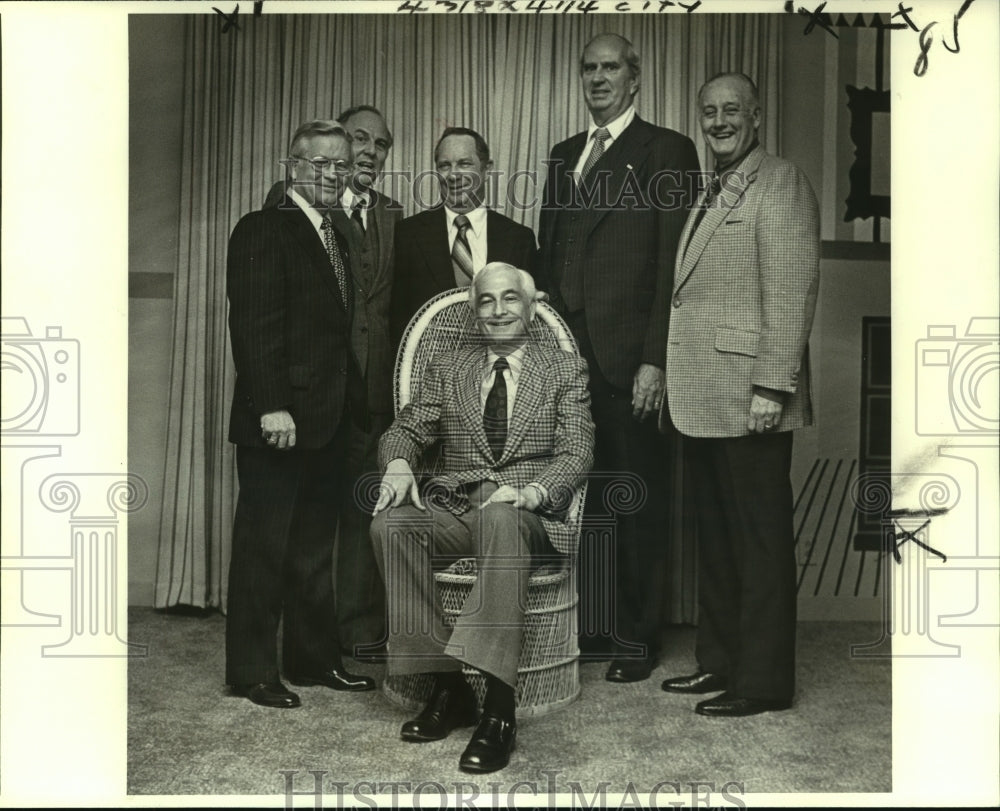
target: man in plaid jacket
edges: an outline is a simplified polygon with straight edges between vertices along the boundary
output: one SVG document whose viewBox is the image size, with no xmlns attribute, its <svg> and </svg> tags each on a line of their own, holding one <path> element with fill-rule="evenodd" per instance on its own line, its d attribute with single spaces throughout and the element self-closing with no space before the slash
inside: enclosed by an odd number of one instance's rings
<svg viewBox="0 0 1000 811">
<path fill-rule="evenodd" d="M 796 608 L 796 577 L 790 472 L 793 429 L 812 424 L 807 343 L 815 310 L 819 267 L 818 203 L 807 179 L 795 165 L 766 153 L 756 140 L 761 112 L 755 84 L 742 74 L 724 74 L 711 79 L 699 92 L 701 127 L 716 164 L 716 179 L 687 219 L 676 261 L 666 357 L 667 404 L 661 415 L 662 424 L 670 420 L 684 437 L 685 461 L 692 478 L 699 528 L 699 617 L 696 674 L 664 680 L 663 690 L 683 694 L 723 693 L 696 704 L 698 714 L 731 717 L 789 708 L 793 699 Z"/>
<path fill-rule="evenodd" d="M 475 276 L 469 296 L 483 340 L 431 360 L 415 399 L 403 408 L 381 440 L 379 455 L 384 475 L 371 533 L 386 584 L 389 615 L 389 674 L 434 673 L 436 686 L 425 710 L 402 726 L 401 737 L 410 742 L 441 740 L 455 728 L 476 722 L 476 700 L 461 671 L 463 662 L 483 672 L 488 682 L 483 715 L 459 763 L 461 770 L 486 774 L 506 766 L 515 738 L 514 698 L 530 569 L 542 559 L 575 552 L 576 536 L 564 520 L 572 493 L 592 464 L 594 431 L 590 413 L 586 362 L 570 353 L 541 346 L 529 340 L 528 325 L 535 315 L 534 284 L 529 273 L 504 263 L 489 263 Z M 438 557 L 475 556 L 479 574 L 451 633 L 441 623 L 442 612 L 432 575 L 432 559 Z M 439 439 L 442 445 L 442 472 L 420 492 L 413 472 L 425 450 Z"/>
</svg>

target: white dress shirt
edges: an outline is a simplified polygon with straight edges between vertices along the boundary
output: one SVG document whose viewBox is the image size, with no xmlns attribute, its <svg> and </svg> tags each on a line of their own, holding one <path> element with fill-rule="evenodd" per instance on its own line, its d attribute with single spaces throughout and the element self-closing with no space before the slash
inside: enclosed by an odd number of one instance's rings
<svg viewBox="0 0 1000 811">
<path fill-rule="evenodd" d="M 604 141 L 604 151 L 606 152 L 632 121 L 635 115 L 635 107 L 630 105 L 628 109 L 602 127 L 607 129 L 610 137 Z M 583 151 L 573 171 L 574 177 L 577 181 L 595 142 L 593 137 L 595 133 L 602 125 L 591 122 L 588 131 L 587 141 Z"/>
<path fill-rule="evenodd" d="M 478 273 L 487 262 L 487 208 L 481 204 L 479 207 L 465 214 L 469 221 L 469 227 L 465 234 L 471 251 L 473 266 L 473 274 Z M 453 222 L 459 214 L 444 206 L 446 218 L 449 254 L 453 248 L 458 231 Z"/>
</svg>

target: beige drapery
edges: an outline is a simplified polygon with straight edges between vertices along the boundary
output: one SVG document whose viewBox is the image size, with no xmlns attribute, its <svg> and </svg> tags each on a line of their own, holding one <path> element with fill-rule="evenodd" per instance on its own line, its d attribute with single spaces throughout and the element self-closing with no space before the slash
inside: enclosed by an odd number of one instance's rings
<svg viewBox="0 0 1000 811">
<path fill-rule="evenodd" d="M 541 197 L 545 160 L 552 145 L 587 126 L 587 117 L 578 84 L 577 63 L 585 41 L 606 30 L 631 38 L 642 59 L 642 85 L 636 108 L 644 119 L 689 134 L 698 146 L 703 168 L 709 166 L 697 131 L 696 90 L 706 78 L 724 69 L 746 72 L 758 81 L 763 107 L 762 142 L 777 152 L 781 53 L 778 15 L 331 15 L 240 17 L 240 30 L 223 34 L 219 15 L 192 16 L 186 22 L 179 262 L 177 272 L 164 490 L 155 589 L 155 605 L 225 606 L 232 518 L 236 494 L 235 455 L 225 436 L 234 377 L 226 325 L 225 266 L 227 238 L 240 216 L 259 207 L 270 185 L 283 176 L 280 164 L 292 131 L 304 119 L 332 117 L 349 105 L 371 102 L 383 110 L 396 139 L 386 167 L 392 173 L 429 171 L 433 144 L 446 125 L 470 126 L 485 135 L 504 183 L 514 171 L 529 173 L 513 186 L 518 201 L 530 204 Z M 688 518 L 677 508 L 672 532 L 668 619 L 679 622 L 694 619 L 694 559 Z M 518 221 L 536 228 L 539 206 L 518 204 L 495 194 L 497 208 Z M 410 215 L 417 210 L 410 185 L 399 181 L 392 190 Z M 417 188 L 426 204 L 431 202 L 433 185 L 427 177 Z"/>
</svg>

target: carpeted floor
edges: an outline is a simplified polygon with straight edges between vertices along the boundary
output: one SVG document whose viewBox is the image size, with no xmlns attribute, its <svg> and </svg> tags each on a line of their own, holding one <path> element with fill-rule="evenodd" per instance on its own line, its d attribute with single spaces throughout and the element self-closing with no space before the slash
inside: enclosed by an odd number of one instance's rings
<svg viewBox="0 0 1000 811">
<path fill-rule="evenodd" d="M 268 710 L 229 695 L 223 684 L 224 618 L 168 615 L 144 607 L 130 610 L 129 640 L 148 645 L 148 656 L 129 661 L 128 790 L 130 794 L 281 795 L 289 784 L 297 792 L 313 792 L 315 770 L 323 782 L 327 806 L 335 806 L 338 790 L 356 803 L 372 798 L 387 802 L 395 791 L 406 793 L 425 783 L 422 796 L 437 797 L 435 783 L 454 793 L 506 801 L 507 792 L 546 795 L 553 784 L 557 792 L 579 795 L 582 804 L 599 799 L 602 783 L 609 794 L 637 791 L 642 806 L 659 783 L 658 803 L 693 802 L 709 793 L 711 804 L 724 803 L 723 786 L 731 795 L 784 792 L 885 792 L 891 790 L 891 660 L 851 659 L 849 646 L 879 638 L 877 622 L 804 622 L 799 625 L 797 698 L 792 710 L 741 719 L 708 719 L 692 713 L 694 699 L 661 692 L 661 679 L 691 671 L 695 630 L 680 627 L 667 630 L 662 661 L 650 681 L 617 686 L 604 681 L 605 663 L 581 664 L 582 695 L 569 709 L 519 723 L 518 746 L 507 769 L 478 779 L 459 771 L 456 764 L 470 731 L 458 730 L 447 740 L 423 745 L 405 744 L 398 739 L 399 726 L 410 714 L 389 703 L 380 692 L 346 695 L 320 687 L 297 688 L 304 706 L 292 711 Z M 358 665 L 352 669 L 382 678 L 383 667 Z M 303 795 L 295 804 L 313 804 Z"/>
</svg>

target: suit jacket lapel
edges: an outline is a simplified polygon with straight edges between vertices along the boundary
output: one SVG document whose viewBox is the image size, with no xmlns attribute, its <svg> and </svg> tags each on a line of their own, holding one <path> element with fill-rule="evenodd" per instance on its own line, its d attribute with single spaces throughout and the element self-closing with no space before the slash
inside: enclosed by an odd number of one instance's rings
<svg viewBox="0 0 1000 811">
<path fill-rule="evenodd" d="M 591 193 L 599 193 L 598 199 L 607 203 L 596 207 L 588 207 L 587 212 L 590 217 L 589 228 L 594 228 L 613 207 L 613 203 L 619 199 L 629 174 L 637 174 L 648 157 L 648 132 L 646 123 L 636 115 L 630 124 L 613 143 L 594 166 L 592 172 L 596 178 L 599 171 L 607 173 L 607 184 Z"/>
<path fill-rule="evenodd" d="M 426 227 L 419 229 L 419 242 L 424 260 L 430 269 L 431 275 L 435 280 L 440 289 L 444 290 L 455 287 L 455 278 L 452 270 L 451 257 L 448 245 L 447 223 L 444 208 L 440 207 L 426 213 Z"/>
<path fill-rule="evenodd" d="M 757 180 L 757 171 L 765 153 L 762 147 L 757 147 L 742 163 L 738 170 L 726 178 L 724 187 L 718 198 L 719 205 L 708 209 L 704 214 L 696 230 L 691 231 L 697 218 L 698 207 L 691 210 L 681 238 L 683 252 L 678 254 L 678 266 L 673 289 L 678 290 L 685 282 L 693 270 L 715 231 L 729 215 L 737 204 L 742 205 L 745 201 L 745 196 L 749 188 Z M 699 204 L 704 201 L 705 194 L 701 194 Z"/>
<path fill-rule="evenodd" d="M 326 288 L 342 311 L 346 312 L 335 273 L 325 246 L 306 214 L 291 199 L 285 199 L 288 207 L 280 209 L 285 215 L 287 224 L 293 235 L 293 239 L 310 257 L 312 265 L 316 270 Z"/>
<path fill-rule="evenodd" d="M 492 459 L 492 454 L 483 426 L 482 415 L 481 394 L 482 378 L 481 380 L 482 365 L 485 355 L 485 350 L 479 347 L 471 347 L 462 361 L 456 375 L 459 405 L 458 411 L 466 425 L 469 434 L 486 459 Z"/>
<path fill-rule="evenodd" d="M 504 464 L 520 443 L 531 424 L 541 402 L 544 392 L 543 387 L 538 383 L 545 378 L 532 351 L 532 346 L 530 341 L 527 346 L 518 380 L 517 393 L 510 421 L 506 443 L 499 462 Z"/>
</svg>

